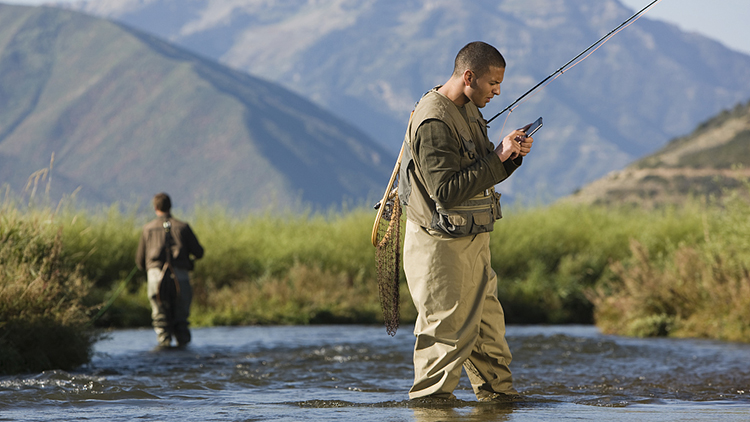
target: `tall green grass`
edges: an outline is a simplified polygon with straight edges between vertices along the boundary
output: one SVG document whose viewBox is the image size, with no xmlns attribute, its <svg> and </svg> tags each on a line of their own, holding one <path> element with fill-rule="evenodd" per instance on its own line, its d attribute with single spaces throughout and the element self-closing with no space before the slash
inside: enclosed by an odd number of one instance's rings
<svg viewBox="0 0 750 422">
<path fill-rule="evenodd" d="M 649 265 L 661 268 L 690 248 L 735 257 L 731 267 L 706 272 L 715 278 L 737 278 L 744 267 L 736 261 L 746 253 L 736 247 L 742 244 L 736 230 L 741 227 L 736 220 L 732 225 L 734 231 L 726 234 L 727 218 L 739 219 L 748 209 L 748 203 L 736 199 L 730 203 L 707 205 L 696 202 L 654 210 L 625 207 L 593 207 L 561 203 L 546 207 L 511 209 L 497 225 L 491 239 L 493 266 L 499 277 L 499 295 L 509 323 L 598 323 L 608 331 L 634 335 L 644 331 L 626 328 L 624 311 L 628 309 L 649 320 L 662 319 L 642 310 L 635 304 L 653 301 L 649 296 L 657 291 L 646 285 L 634 290 L 642 294 L 621 310 L 612 304 L 625 302 L 622 286 L 628 275 L 623 269 L 635 266 L 641 250 L 647 252 Z M 368 243 L 372 214 L 367 208 L 325 215 L 272 214 L 238 217 L 221 210 L 200 209 L 188 218 L 206 250 L 206 257 L 198 262 L 193 277 L 195 296 L 192 321 L 197 325 L 345 322 L 380 322 L 373 247 Z M 123 296 L 111 312 L 115 315 L 121 306 L 133 314 L 139 303 L 148 308 L 142 287 Z M 405 283 L 402 287 L 402 321 L 414 321 L 415 314 Z M 130 260 L 138 234 L 135 230 L 118 242 L 120 249 L 131 245 Z M 132 264 L 127 262 L 104 272 L 122 275 Z M 118 220 L 118 226 L 129 227 L 122 217 L 110 215 L 107 221 Z M 102 227 L 87 229 L 87 233 L 108 233 Z M 706 243 L 713 231 L 721 242 Z M 142 216 L 135 226 L 145 223 L 151 216 Z M 689 335 L 687 331 L 671 330 L 672 334 Z M 661 277 L 650 281 L 659 284 L 665 282 Z M 145 312 L 137 324 L 149 319 Z M 717 266 L 706 261 L 705 269 Z M 695 335 L 706 336 L 710 330 Z M 96 225 L 105 221 L 91 220 Z M 76 244 L 95 244 L 91 241 Z"/>
<path fill-rule="evenodd" d="M 47 209 L 23 213 L 17 208 L 6 204 L 0 205 L 0 374 L 35 372 L 51 368 L 70 369 L 89 361 L 93 344 L 98 337 L 89 324 L 88 310 L 84 304 L 91 286 L 81 266 L 66 258 L 60 227 L 54 220 L 53 213 Z"/>
<path fill-rule="evenodd" d="M 193 301 L 191 321 L 193 325 L 292 324 L 343 322 L 376 323 L 381 321 L 377 287 L 375 280 L 374 250 L 368 240 L 372 216 L 368 210 L 359 209 L 340 213 L 318 214 L 293 214 L 289 213 L 237 216 L 218 208 L 202 208 L 185 217 L 178 212 L 175 216 L 189 222 L 206 252 L 192 273 Z M 134 255 L 141 227 L 154 215 L 124 215 L 115 207 L 99 212 L 68 210 L 57 217 L 63 226 L 64 240 L 68 256 L 80 263 L 94 287 L 86 302 L 93 305 L 105 302 L 117 291 L 134 265 Z M 140 272 L 129 282 L 125 290 L 95 323 L 102 327 L 121 327 L 144 326 L 150 324 L 150 310 L 145 290 L 145 274 Z M 404 284 L 402 307 L 406 319 L 414 319 L 414 311 Z"/>
<path fill-rule="evenodd" d="M 605 331 L 619 334 L 692 336 L 750 341 L 750 277 L 750 205 L 736 196 L 731 200 L 709 205 L 693 202 L 677 207 L 648 210 L 635 208 L 595 207 L 560 203 L 545 207 L 511 208 L 491 236 L 492 264 L 499 277 L 499 295 L 509 323 L 595 323 Z M 207 252 L 192 274 L 194 297 L 191 320 L 194 325 L 365 323 L 381 323 L 373 246 L 369 242 L 373 211 L 364 208 L 326 214 L 273 214 L 238 216 L 221 209 L 201 208 L 179 217 L 189 222 Z M 66 333 L 72 350 L 82 351 L 75 362 L 85 361 L 95 334 L 88 330 L 91 322 L 100 327 L 149 326 L 150 311 L 145 291 L 145 273 L 128 280 L 141 227 L 154 216 L 121 212 L 118 206 L 95 211 L 67 207 L 23 207 L 7 201 L 2 205 L 0 271 L 0 344 L 5 362 L 21 362 L 29 353 L 11 353 L 9 345 L 37 341 L 44 345 L 45 332 Z M 412 322 L 416 318 L 406 284 L 402 283 L 402 322 Z M 99 319 L 91 320 L 123 285 L 125 289 Z M 32 359 L 54 367 L 53 357 Z"/>
<path fill-rule="evenodd" d="M 686 208 L 668 208 L 650 211 L 631 207 L 616 208 L 594 207 L 561 203 L 549 207 L 513 210 L 497 224 L 491 238 L 492 264 L 499 277 L 499 296 L 505 308 L 508 323 L 593 323 L 593 305 L 586 295 L 588 290 L 615 277 L 610 264 L 629 258 L 631 252 L 628 245 L 632 239 L 640 242 L 656 257 L 671 253 L 680 244 L 695 244 L 702 239 L 702 212 L 698 203 Z"/>
<path fill-rule="evenodd" d="M 221 211 L 199 210 L 191 224 L 206 251 L 205 257 L 197 263 L 193 276 L 194 296 L 193 322 L 201 325 L 228 324 L 318 323 L 343 322 L 375 323 L 381 320 L 377 286 L 375 279 L 374 250 L 369 241 L 372 214 L 367 210 L 358 209 L 349 212 L 320 215 L 268 214 L 261 216 L 233 217 Z M 403 304 L 408 316 L 408 294 Z"/>
<path fill-rule="evenodd" d="M 750 342 L 750 224 L 748 203 L 733 195 L 720 206 L 700 212 L 699 240 L 692 242 L 681 242 L 663 253 L 635 239 L 629 243 L 629 255 L 611 265 L 613 276 L 608 282 L 601 284 L 586 294 L 594 305 L 597 325 L 605 332 L 634 336 L 660 336 L 697 337 L 736 341 Z"/>
</svg>

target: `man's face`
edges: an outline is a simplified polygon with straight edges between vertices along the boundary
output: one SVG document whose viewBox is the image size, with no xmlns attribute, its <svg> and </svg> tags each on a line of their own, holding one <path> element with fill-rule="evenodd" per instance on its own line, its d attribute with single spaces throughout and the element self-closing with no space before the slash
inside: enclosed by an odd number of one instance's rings
<svg viewBox="0 0 750 422">
<path fill-rule="evenodd" d="M 477 78 L 475 72 L 470 84 L 465 91 L 470 100 L 478 107 L 482 108 L 487 105 L 493 97 L 500 94 L 500 85 L 504 78 L 505 67 L 500 67 L 490 66 L 487 72 Z"/>
</svg>

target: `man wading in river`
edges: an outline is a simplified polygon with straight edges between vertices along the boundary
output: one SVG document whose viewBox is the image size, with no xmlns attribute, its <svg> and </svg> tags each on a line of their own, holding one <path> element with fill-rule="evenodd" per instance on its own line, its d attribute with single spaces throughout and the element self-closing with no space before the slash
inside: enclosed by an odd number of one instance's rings
<svg viewBox="0 0 750 422">
<path fill-rule="evenodd" d="M 499 92 L 506 65 L 504 58 L 494 47 L 482 42 L 473 42 L 461 49 L 456 58 L 453 74 L 448 81 L 425 94 L 415 109 L 407 130 L 400 179 L 400 201 L 408 207 L 404 248 L 404 267 L 410 292 L 418 313 L 415 329 L 416 340 L 414 354 L 415 379 L 409 395 L 412 399 L 426 397 L 442 399 L 454 398 L 453 391 L 458 384 L 462 365 L 466 371 L 479 401 L 503 400 L 518 394 L 513 387 L 509 366 L 511 355 L 505 337 L 504 313 L 497 296 L 497 277 L 490 265 L 489 235 L 495 220 L 501 218 L 499 199 L 492 186 L 509 177 L 522 163 L 522 157 L 529 153 L 533 140 L 521 130 L 513 131 L 495 148 L 487 136 L 486 122 L 479 111 Z"/>
<path fill-rule="evenodd" d="M 148 285 L 147 290 L 152 309 L 153 326 L 158 338 L 159 346 L 169 347 L 174 336 L 178 347 L 186 346 L 192 338 L 188 327 L 188 320 L 192 295 L 192 291 L 189 281 L 189 271 L 193 269 L 193 259 L 199 259 L 204 255 L 204 251 L 189 225 L 172 217 L 170 213 L 171 201 L 167 194 L 161 193 L 154 196 L 153 203 L 157 218 L 146 224 L 143 228 L 136 255 L 136 264 L 140 270 L 147 270 Z"/>
</svg>

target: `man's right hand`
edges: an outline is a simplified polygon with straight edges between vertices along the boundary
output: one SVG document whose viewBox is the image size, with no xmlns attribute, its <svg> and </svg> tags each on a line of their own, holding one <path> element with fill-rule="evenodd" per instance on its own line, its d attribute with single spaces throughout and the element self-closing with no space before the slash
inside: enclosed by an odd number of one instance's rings
<svg viewBox="0 0 750 422">
<path fill-rule="evenodd" d="M 521 153 L 521 144 L 526 138 L 523 128 L 515 130 L 505 137 L 500 144 L 496 147 L 495 152 L 504 163 L 508 158 L 512 159 L 517 158 Z"/>
</svg>

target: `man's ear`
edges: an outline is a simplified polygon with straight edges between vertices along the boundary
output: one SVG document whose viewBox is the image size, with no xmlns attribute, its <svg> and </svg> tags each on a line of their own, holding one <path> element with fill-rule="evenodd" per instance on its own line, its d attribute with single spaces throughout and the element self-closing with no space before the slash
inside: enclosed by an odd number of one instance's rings
<svg viewBox="0 0 750 422">
<path fill-rule="evenodd" d="M 468 70 L 468 69 L 464 71 L 463 76 L 463 81 L 465 85 L 466 86 L 470 86 L 473 81 L 474 81 L 475 77 L 474 73 L 470 70 Z"/>
</svg>

